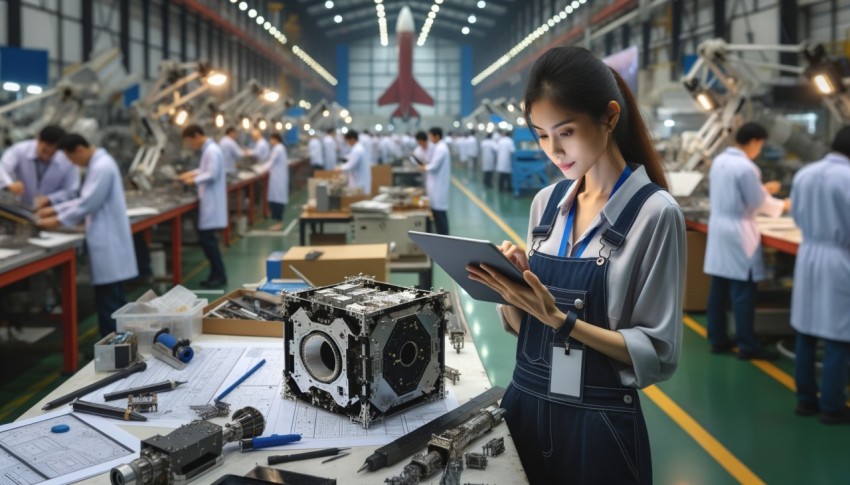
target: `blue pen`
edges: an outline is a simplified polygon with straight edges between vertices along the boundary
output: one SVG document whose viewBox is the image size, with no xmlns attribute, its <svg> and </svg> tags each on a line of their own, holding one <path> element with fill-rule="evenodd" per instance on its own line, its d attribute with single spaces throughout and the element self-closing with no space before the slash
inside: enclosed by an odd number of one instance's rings
<svg viewBox="0 0 850 485">
<path fill-rule="evenodd" d="M 294 434 L 276 435 L 277 434 L 266 437 L 257 437 L 241 440 L 241 448 L 243 452 L 255 449 L 267 448 L 284 445 L 294 442 L 300 441 L 302 437 L 300 434 Z"/>
<path fill-rule="evenodd" d="M 265 359 L 263 359 L 259 362 L 236 381 L 232 384 L 219 395 L 215 399 L 215 403 L 220 401 L 255 372 L 262 366 L 266 363 Z"/>
</svg>

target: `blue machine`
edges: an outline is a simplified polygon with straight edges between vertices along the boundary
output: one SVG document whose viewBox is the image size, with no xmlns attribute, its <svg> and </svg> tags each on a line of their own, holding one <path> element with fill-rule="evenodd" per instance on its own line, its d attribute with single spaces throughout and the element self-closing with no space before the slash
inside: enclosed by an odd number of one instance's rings
<svg viewBox="0 0 850 485">
<path fill-rule="evenodd" d="M 548 168 L 551 164 L 539 146 L 531 130 L 524 126 L 518 126 L 514 128 L 512 137 L 516 147 L 513 157 L 512 167 L 513 192 L 515 197 L 520 195 L 521 191 L 526 190 L 535 192 L 545 187 L 549 184 Z"/>
</svg>

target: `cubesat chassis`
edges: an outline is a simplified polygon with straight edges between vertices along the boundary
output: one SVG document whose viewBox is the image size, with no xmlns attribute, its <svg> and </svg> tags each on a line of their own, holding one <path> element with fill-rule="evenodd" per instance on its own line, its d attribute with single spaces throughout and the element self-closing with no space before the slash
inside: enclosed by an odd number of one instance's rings
<svg viewBox="0 0 850 485">
<path fill-rule="evenodd" d="M 445 339 L 448 294 L 444 291 L 436 292 L 406 288 L 376 281 L 370 277 L 360 276 L 346 279 L 343 283 L 283 295 L 283 313 L 289 317 L 285 319 L 284 345 L 285 351 L 284 396 L 297 399 L 345 416 L 367 428 L 375 420 L 414 405 L 444 397 Z"/>
</svg>

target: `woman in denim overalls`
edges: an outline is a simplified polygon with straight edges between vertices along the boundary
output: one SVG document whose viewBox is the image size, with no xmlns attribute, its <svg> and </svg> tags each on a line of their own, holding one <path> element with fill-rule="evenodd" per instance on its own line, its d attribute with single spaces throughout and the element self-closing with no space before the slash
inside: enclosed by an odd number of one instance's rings
<svg viewBox="0 0 850 485">
<path fill-rule="evenodd" d="M 667 191 L 663 169 L 629 88 L 620 76 L 583 48 L 563 47 L 549 50 L 533 65 L 522 105 L 528 125 L 537 135 L 542 149 L 568 179 L 542 190 L 533 201 L 528 253 L 506 241 L 500 249 L 523 271 L 527 287 L 512 282 L 488 266 L 468 267 L 470 277 L 498 291 L 509 304 L 500 308 L 504 324 L 519 336 L 513 378 L 503 400 L 508 426 L 531 484 L 592 483 L 652 483 L 649 441 L 636 389 L 670 378 L 676 367 L 681 344 L 682 293 L 685 251 L 683 215 Z"/>
</svg>

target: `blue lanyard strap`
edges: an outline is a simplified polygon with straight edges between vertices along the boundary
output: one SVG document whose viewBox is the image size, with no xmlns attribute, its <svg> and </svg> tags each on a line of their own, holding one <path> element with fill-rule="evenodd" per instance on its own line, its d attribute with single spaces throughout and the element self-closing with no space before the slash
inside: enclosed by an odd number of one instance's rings
<svg viewBox="0 0 850 485">
<path fill-rule="evenodd" d="M 567 244 L 574 224 L 577 204 L 577 195 L 576 195 L 568 213 L 566 224 L 559 251 L 559 257 L 565 257 Z M 600 226 L 596 226 L 587 236 L 578 247 L 575 257 L 580 257 L 591 241 L 594 237 Z M 628 165 L 627 166 L 617 181 L 608 199 L 609 201 L 625 181 L 631 175 L 632 171 Z"/>
</svg>

